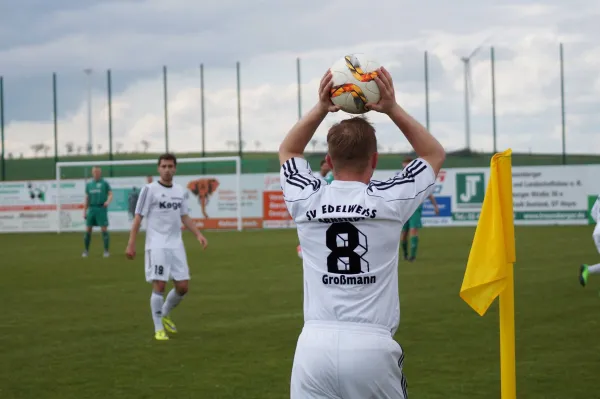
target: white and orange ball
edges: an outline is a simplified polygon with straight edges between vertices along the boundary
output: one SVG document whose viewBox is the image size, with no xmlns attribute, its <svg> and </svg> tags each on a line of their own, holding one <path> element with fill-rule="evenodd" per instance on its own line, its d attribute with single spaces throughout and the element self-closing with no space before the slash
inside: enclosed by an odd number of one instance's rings
<svg viewBox="0 0 600 399">
<path fill-rule="evenodd" d="M 380 91 L 374 79 L 377 74 L 376 70 L 380 67 L 380 64 L 367 55 L 360 53 L 344 56 L 333 64 L 330 69 L 332 73 L 333 86 L 331 90 L 331 100 L 335 105 L 339 105 L 342 110 L 348 113 L 355 114 L 362 114 L 368 112 L 364 105 L 368 103 L 377 103 L 380 99 Z"/>
</svg>

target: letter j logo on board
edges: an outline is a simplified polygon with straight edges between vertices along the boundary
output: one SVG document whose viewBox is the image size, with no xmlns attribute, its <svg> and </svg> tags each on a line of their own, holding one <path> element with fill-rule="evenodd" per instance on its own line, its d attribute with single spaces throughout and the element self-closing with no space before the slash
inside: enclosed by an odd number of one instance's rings
<svg viewBox="0 0 600 399">
<path fill-rule="evenodd" d="M 480 205 L 483 203 L 485 192 L 484 185 L 485 177 L 484 173 L 457 173 L 456 178 L 456 196 L 457 204 L 470 205 Z"/>
</svg>

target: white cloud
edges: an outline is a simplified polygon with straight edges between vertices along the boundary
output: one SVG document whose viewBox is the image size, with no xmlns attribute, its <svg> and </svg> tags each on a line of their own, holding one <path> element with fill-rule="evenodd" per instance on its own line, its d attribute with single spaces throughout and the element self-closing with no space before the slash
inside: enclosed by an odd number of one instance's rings
<svg viewBox="0 0 600 399">
<path fill-rule="evenodd" d="M 429 52 L 429 88 L 431 128 L 449 150 L 464 147 L 463 65 L 460 59 L 486 40 L 490 39 L 471 62 L 474 94 L 472 101 L 472 142 L 474 149 L 491 151 L 491 89 L 489 45 L 496 47 L 496 91 L 499 143 L 519 151 L 560 151 L 560 103 L 558 43 L 565 42 L 569 151 L 590 152 L 589 137 L 598 131 L 594 108 L 600 105 L 597 94 L 600 89 L 600 49 L 593 41 L 600 31 L 595 24 L 576 29 L 587 15 L 584 9 L 561 4 L 525 2 L 518 5 L 496 6 L 490 1 L 471 2 L 468 14 L 444 1 L 434 0 L 409 6 L 389 1 L 377 7 L 377 23 L 356 16 L 364 12 L 364 3 L 357 1 L 307 2 L 301 6 L 268 1 L 260 8 L 231 1 L 210 5 L 181 0 L 169 2 L 168 8 L 160 1 L 98 3 L 90 7 L 60 9 L 44 18 L 46 24 L 38 30 L 46 35 L 31 42 L 0 48 L 0 69 L 10 80 L 13 75 L 25 79 L 54 70 L 72 75 L 90 64 L 96 71 L 111 67 L 119 88 L 113 98 L 114 141 L 128 150 L 141 149 L 141 140 L 148 140 L 155 151 L 165 148 L 161 66 L 169 65 L 168 89 L 170 148 L 176 151 L 201 151 L 199 62 L 205 62 L 207 150 L 212 151 L 232 149 L 228 142 L 237 140 L 238 125 L 235 60 L 241 60 L 242 102 L 242 133 L 248 149 L 254 149 L 258 140 L 261 150 L 275 150 L 284 134 L 297 119 L 296 56 L 302 57 L 302 108 L 305 113 L 316 100 L 316 89 L 323 72 L 337 58 L 347 52 L 366 52 L 392 70 L 399 100 L 420 122 L 425 120 L 423 50 Z M 43 141 L 52 146 L 52 124 L 34 116 L 10 120 L 6 130 L 7 152 L 31 154 L 30 145 Z M 63 152 L 67 142 L 85 145 L 87 134 L 85 99 L 74 80 L 60 98 L 72 96 L 74 105 L 59 115 L 59 150 Z M 98 75 L 94 93 L 93 127 L 95 143 L 108 149 L 108 130 L 105 85 Z M 407 143 L 383 115 L 368 115 L 377 125 L 383 148 L 408 149 Z M 329 116 L 316 137 L 323 142 L 327 126 L 345 115 L 338 114 Z M 598 6 L 589 1 L 589 13 L 598 12 Z"/>
</svg>

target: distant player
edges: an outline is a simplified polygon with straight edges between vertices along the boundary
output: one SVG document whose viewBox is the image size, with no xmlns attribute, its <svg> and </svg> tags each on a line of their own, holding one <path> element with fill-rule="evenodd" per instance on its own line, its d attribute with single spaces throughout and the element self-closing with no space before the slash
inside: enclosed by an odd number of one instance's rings
<svg viewBox="0 0 600 399">
<path fill-rule="evenodd" d="M 85 191 L 84 218 L 86 221 L 86 232 L 84 236 L 84 248 L 83 257 L 89 256 L 89 248 L 91 240 L 91 234 L 94 226 L 98 226 L 101 228 L 104 248 L 104 257 L 109 257 L 108 207 L 112 200 L 113 194 L 109 183 L 101 177 L 101 169 L 98 167 L 93 167 L 92 170 L 93 179 L 85 185 Z"/>
<path fill-rule="evenodd" d="M 196 196 L 198 197 L 198 201 L 201 207 L 201 211 L 204 217 L 204 218 L 208 219 L 209 217 L 206 211 L 206 207 L 208 204 L 210 197 L 212 196 L 219 186 L 218 180 L 213 178 L 202 178 L 195 180 L 191 181 L 187 184 L 187 188 Z"/>
<path fill-rule="evenodd" d="M 418 234 L 419 229 L 422 228 L 422 216 L 423 204 L 421 204 L 404 225 L 401 234 L 401 245 L 403 252 L 404 260 L 415 261 L 417 252 L 419 239 Z M 432 194 L 427 197 L 433 205 L 435 214 L 439 216 L 439 208 L 434 196 Z M 403 161 L 403 170 L 395 175 L 400 177 L 409 164 L 414 160 L 408 158 Z M 410 255 L 408 251 L 408 238 L 410 235 Z"/>
<path fill-rule="evenodd" d="M 152 283 L 152 291 L 150 302 L 156 340 L 169 340 L 166 330 L 171 333 L 176 333 L 177 329 L 169 315 L 171 310 L 179 304 L 188 290 L 190 277 L 186 254 L 182 239 L 181 224 L 193 233 L 202 246 L 206 248 L 207 240 L 198 230 L 195 224 L 188 214 L 188 206 L 186 196 L 186 190 L 180 185 L 173 182 L 173 177 L 176 171 L 176 156 L 167 153 L 160 156 L 158 162 L 159 180 L 144 186 L 141 191 L 135 212 L 135 217 L 131 230 L 126 252 L 128 259 L 134 259 L 136 254 L 136 238 L 143 218 L 147 219 L 145 251 L 145 269 L 146 281 Z M 168 294 L 165 301 L 164 296 L 166 282 L 171 279 L 174 283 L 174 287 Z"/>
<path fill-rule="evenodd" d="M 593 232 L 592 236 L 599 253 L 600 253 L 600 195 L 596 200 L 593 207 L 591 211 L 591 215 L 593 219 L 596 223 L 596 226 Z M 589 278 L 589 274 L 600 274 L 600 263 L 590 266 L 584 264 L 580 266 L 579 279 L 581 285 L 586 287 Z"/>
<path fill-rule="evenodd" d="M 129 193 L 128 196 L 128 216 L 130 221 L 134 219 L 135 214 L 135 210 L 139 197 L 140 191 L 137 187 L 133 187 Z"/>
<path fill-rule="evenodd" d="M 298 339 L 291 376 L 291 399 L 317 399 L 334 398 L 355 399 L 378 398 L 407 398 L 407 384 L 403 372 L 404 351 L 393 338 L 399 324 L 399 308 L 398 283 L 399 233 L 403 225 L 433 189 L 437 174 L 445 158 L 444 149 L 432 135 L 397 104 L 390 74 L 381 67 L 376 81 L 382 95 L 378 104 L 368 104 L 369 109 L 386 114 L 403 133 L 419 157 L 408 165 L 401 175 L 382 181 L 371 180 L 378 159 L 375 129 L 361 116 L 345 120 L 330 128 L 327 136 L 328 150 L 327 160 L 336 179 L 328 186 L 315 176 L 303 156 L 305 148 L 328 113 L 340 109 L 331 103 L 332 74 L 328 71 L 320 82 L 319 103 L 292 128 L 279 147 L 279 157 L 282 166 L 280 176 L 286 206 L 297 225 L 298 236 L 303 249 L 304 327 Z"/>
<path fill-rule="evenodd" d="M 332 182 L 334 179 L 332 171 L 325 158 L 320 163 L 320 168 L 319 172 L 314 173 L 315 176 L 321 179 L 328 184 Z"/>
</svg>

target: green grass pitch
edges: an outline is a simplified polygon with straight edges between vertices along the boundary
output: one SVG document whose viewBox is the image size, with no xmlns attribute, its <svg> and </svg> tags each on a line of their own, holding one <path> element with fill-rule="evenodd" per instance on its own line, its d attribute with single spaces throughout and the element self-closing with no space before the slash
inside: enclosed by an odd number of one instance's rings
<svg viewBox="0 0 600 399">
<path fill-rule="evenodd" d="M 102 259 L 100 234 L 93 235 L 90 259 L 81 259 L 82 234 L 29 234 L 0 236 L 2 316 L 0 320 L 0 399 L 35 398 L 83 399 L 87 398 L 134 399 L 167 397 L 188 398 L 289 398 L 289 377 L 296 340 L 302 325 L 302 270 L 295 251 L 297 240 L 294 230 L 279 231 L 207 232 L 211 247 L 203 252 L 188 233 L 185 237 L 192 274 L 190 293 L 172 315 L 181 333 L 166 342 L 154 342 L 149 307 L 150 286 L 145 283 L 142 262 L 143 234 L 138 243 L 138 260 L 129 261 L 123 256 L 127 234 L 111 234 L 112 258 Z M 591 239 L 591 227 L 520 227 L 516 229 L 518 258 L 515 267 L 516 292 L 517 386 L 519 398 L 589 398 L 598 395 L 600 355 L 600 277 L 591 276 L 590 286 L 583 289 L 577 281 L 578 263 L 600 261 Z M 419 399 L 450 398 L 499 398 L 500 385 L 497 301 L 483 318 L 478 316 L 458 296 L 474 228 L 431 228 L 422 230 L 419 259 L 415 264 L 400 262 L 401 323 L 396 339 L 403 345 L 410 397 Z"/>
</svg>

